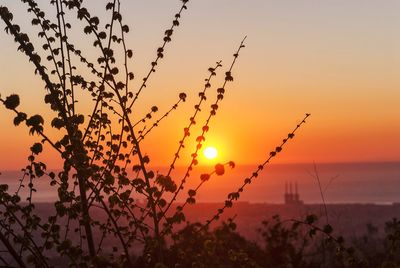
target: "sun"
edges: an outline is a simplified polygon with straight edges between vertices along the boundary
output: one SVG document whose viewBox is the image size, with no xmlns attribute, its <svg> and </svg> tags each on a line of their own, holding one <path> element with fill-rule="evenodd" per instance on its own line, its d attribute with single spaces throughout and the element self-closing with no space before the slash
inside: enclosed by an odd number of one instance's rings
<svg viewBox="0 0 400 268">
<path fill-rule="evenodd" d="M 217 149 L 213 147 L 209 147 L 205 148 L 203 152 L 204 156 L 208 159 L 213 159 L 217 157 L 218 153 Z"/>
</svg>

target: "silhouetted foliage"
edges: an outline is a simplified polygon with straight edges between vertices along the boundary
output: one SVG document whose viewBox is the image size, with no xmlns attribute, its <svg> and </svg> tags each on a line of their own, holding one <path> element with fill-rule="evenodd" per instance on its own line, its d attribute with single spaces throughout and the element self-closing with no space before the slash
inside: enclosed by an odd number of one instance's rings
<svg viewBox="0 0 400 268">
<path fill-rule="evenodd" d="M 14 38 L 18 48 L 35 68 L 35 73 L 43 81 L 46 94 L 44 98 L 54 117 L 47 123 L 40 114 L 29 115 L 17 110 L 20 103 L 18 95 L 14 94 L 0 99 L 4 106 L 15 113 L 14 124 L 18 126 L 25 122 L 30 134 L 40 139 L 31 146 L 27 165 L 23 170 L 20 186 L 15 193 L 10 193 L 7 185 L 0 185 L 0 240 L 7 250 L 7 256 L 20 266 L 52 267 L 64 262 L 73 267 L 165 267 L 164 263 L 173 266 L 180 264 L 182 268 L 188 265 L 225 267 L 257 267 L 255 260 L 262 250 L 234 232 L 234 223 L 230 222 L 211 232 L 207 231 L 210 224 L 219 219 L 220 215 L 238 199 L 246 186 L 252 182 L 269 162 L 281 152 L 283 147 L 295 134 L 309 116 L 308 113 L 300 122 L 244 182 L 238 190 L 229 194 L 222 207 L 203 225 L 190 225 L 181 230 L 175 225 L 185 222 L 184 207 L 196 203 L 196 193 L 215 174 L 221 177 L 226 171 L 225 166 L 235 167 L 232 161 L 216 165 L 213 171 L 201 175 L 201 183 L 194 189 L 186 189 L 185 184 L 193 170 L 199 163 L 198 156 L 210 129 L 210 123 L 217 113 L 229 85 L 233 80 L 233 70 L 240 53 L 244 46 L 245 38 L 234 53 L 232 62 L 225 72 L 223 83 L 212 92 L 212 80 L 222 66 L 220 61 L 208 69 L 209 74 L 187 125 L 171 163 L 165 163 L 170 169 L 163 175 L 150 169 L 150 156 L 143 154 L 142 141 L 187 98 L 186 93 L 180 93 L 177 100 L 170 109 L 152 123 L 148 123 L 158 111 L 157 106 L 151 105 L 150 112 L 145 113 L 134 106 L 137 100 L 149 85 L 149 81 L 162 59 L 189 1 L 183 0 L 169 27 L 165 32 L 149 71 L 135 91 L 131 82 L 136 77 L 130 70 L 130 60 L 134 55 L 133 50 L 127 47 L 125 36 L 131 28 L 122 21 L 120 0 L 107 1 L 105 8 L 110 15 L 104 24 L 84 6 L 84 0 L 53 0 L 49 1 L 58 15 L 54 18 L 47 16 L 36 0 L 20 0 L 27 7 L 33 29 L 37 29 L 40 45 L 34 43 L 18 24 L 14 23 L 14 17 L 7 7 L 0 6 L 0 16 L 5 26 L 5 32 Z M 42 220 L 37 214 L 34 199 L 36 193 L 35 184 L 38 178 L 46 179 L 58 194 L 58 198 L 54 203 L 54 213 Z M 184 176 L 178 179 L 173 173 L 177 162 L 197 120 L 197 116 L 204 110 L 207 118 L 201 126 L 201 132 L 192 136 L 196 142 Z M 45 147 L 53 148 L 64 162 L 57 172 L 49 172 L 45 163 L 38 160 Z M 94 61 L 69 38 L 72 31 L 82 31 L 85 40 L 92 40 L 94 50 L 98 53 Z M 91 98 L 89 115 L 78 105 L 79 97 L 85 95 Z M 214 94 L 214 100 L 208 113 L 202 107 L 209 94 Z M 187 190 L 187 201 L 176 206 L 177 196 Z M 75 16 L 83 28 L 67 21 L 67 13 Z M 45 127 L 52 127 L 57 133 L 57 138 L 49 137 Z M 0 261 L 7 265 L 8 259 L 1 257 Z M 189 251 L 202 250 L 196 256 Z M 27 192 L 27 198 L 21 199 L 23 191 Z M 219 257 L 206 262 L 211 255 Z M 144 204 L 137 202 L 138 198 L 145 200 Z"/>
</svg>

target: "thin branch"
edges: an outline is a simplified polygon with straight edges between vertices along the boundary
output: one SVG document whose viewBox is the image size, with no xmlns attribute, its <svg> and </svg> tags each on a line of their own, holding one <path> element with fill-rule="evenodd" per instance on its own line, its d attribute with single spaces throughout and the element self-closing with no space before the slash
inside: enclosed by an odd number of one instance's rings
<svg viewBox="0 0 400 268">
<path fill-rule="evenodd" d="M 222 208 L 218 209 L 218 211 L 211 219 L 207 220 L 205 225 L 203 225 L 202 229 L 206 228 L 215 220 L 219 219 L 220 215 L 223 213 L 226 208 L 232 207 L 233 201 L 239 199 L 240 193 L 242 193 L 245 187 L 251 183 L 253 179 L 257 178 L 260 172 L 264 169 L 266 165 L 270 163 L 270 161 L 280 153 L 285 145 L 290 139 L 294 138 L 295 133 L 302 125 L 306 123 L 306 119 L 310 116 L 310 114 L 306 114 L 302 121 L 295 127 L 293 131 L 288 134 L 287 138 L 283 139 L 282 143 L 273 151 L 270 152 L 269 156 L 262 164 L 258 166 L 257 171 L 253 172 L 251 176 L 245 179 L 243 184 L 239 188 L 236 192 L 230 193 L 227 200 Z"/>
</svg>

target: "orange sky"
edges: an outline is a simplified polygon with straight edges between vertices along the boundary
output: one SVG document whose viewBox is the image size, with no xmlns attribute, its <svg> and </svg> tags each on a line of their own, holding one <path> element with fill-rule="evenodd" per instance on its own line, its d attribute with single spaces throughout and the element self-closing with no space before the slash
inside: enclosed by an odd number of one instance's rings
<svg viewBox="0 0 400 268">
<path fill-rule="evenodd" d="M 398 74 L 400 70 L 400 2 L 396 0 L 376 1 L 361 0 L 295 1 L 237 0 L 202 0 L 190 2 L 188 10 L 183 14 L 181 24 L 174 33 L 172 43 L 167 45 L 166 55 L 137 106 L 137 118 L 146 113 L 153 104 L 159 107 L 158 117 L 174 103 L 179 92 L 186 91 L 189 99 L 144 141 L 143 150 L 149 154 L 154 165 L 169 165 L 193 107 L 207 74 L 207 68 L 214 65 L 215 61 L 222 60 L 224 66 L 213 83 L 213 91 L 209 96 L 205 112 L 215 97 L 214 91 L 223 81 L 223 75 L 241 39 L 247 34 L 246 48 L 242 52 L 233 72 L 235 82 L 227 86 L 227 92 L 216 117 L 212 119 L 206 143 L 219 149 L 219 161 L 233 160 L 239 163 L 260 163 L 307 112 L 313 115 L 275 162 L 299 162 L 400 161 L 400 155 L 400 78 Z M 136 78 L 132 90 L 136 89 L 154 57 L 156 48 L 161 44 L 163 33 L 180 5 L 179 1 L 143 1 L 123 1 L 125 20 L 131 29 L 127 42 L 134 51 L 132 66 Z M 22 108 L 29 113 L 43 113 L 49 118 L 48 107 L 42 104 L 44 95 L 42 82 L 33 74 L 33 69 L 24 56 L 17 52 L 11 37 L 0 32 L 0 93 L 3 97 L 15 92 L 21 94 Z M 24 165 L 31 144 L 37 137 L 29 137 L 26 127 L 14 127 L 12 123 L 13 115 L 2 106 L 0 112 L 0 170 L 19 168 Z M 23 30 L 35 35 L 19 1 L 5 0 L 1 4 L 9 5 L 15 16 L 15 21 L 23 26 Z M 93 38 L 79 33 L 71 35 L 79 47 L 91 49 L 89 54 L 95 55 L 94 49 L 90 48 Z M 58 167 L 53 153 L 48 152 L 47 158 L 50 167 Z M 195 146 L 192 140 L 185 152 L 188 156 Z M 80 104 L 83 110 L 90 105 L 83 100 Z M 104 10 L 94 6 L 91 1 L 91 10 Z M 188 158 L 184 159 L 177 164 L 186 164 Z M 49 134 L 55 132 L 48 127 Z"/>
</svg>

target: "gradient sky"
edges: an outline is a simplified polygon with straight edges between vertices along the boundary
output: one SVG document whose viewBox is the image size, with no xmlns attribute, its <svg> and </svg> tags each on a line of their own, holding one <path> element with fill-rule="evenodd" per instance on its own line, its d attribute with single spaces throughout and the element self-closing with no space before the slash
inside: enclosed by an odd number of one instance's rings
<svg viewBox="0 0 400 268">
<path fill-rule="evenodd" d="M 400 15 L 400 0 L 326 0 L 322 1 L 300 0 L 192 0 L 166 50 L 166 54 L 137 107 L 138 115 L 144 115 L 152 105 L 159 105 L 159 116 L 175 102 L 178 92 L 184 91 L 189 95 L 188 102 L 171 116 L 145 141 L 144 150 L 158 166 L 170 163 L 192 107 L 207 75 L 207 69 L 221 59 L 225 70 L 232 60 L 232 56 L 243 36 L 248 35 L 246 45 L 233 72 L 235 82 L 229 85 L 217 117 L 213 119 L 206 143 L 215 146 L 220 152 L 219 161 L 233 160 L 239 163 L 260 163 L 307 112 L 313 115 L 275 162 L 281 163 L 302 162 L 400 161 Z M 151 0 L 125 1 L 123 12 L 125 21 L 131 29 L 127 42 L 134 51 L 133 70 L 136 76 L 135 89 L 155 56 L 155 50 L 161 44 L 164 31 L 170 26 L 173 16 L 180 6 L 180 1 Z M 42 104 L 44 92 L 41 80 L 34 76 L 32 66 L 28 64 L 25 57 L 16 51 L 16 45 L 3 30 L 0 34 L 0 94 L 4 97 L 13 92 L 21 94 L 22 108 L 31 114 L 35 111 L 46 114 L 49 109 Z M 0 106 L 0 170 L 18 168 L 25 164 L 30 145 L 37 137 L 26 138 L 29 132 L 24 126 L 16 128 L 12 125 L 13 114 Z M 0 4 L 8 6 L 25 32 L 37 35 L 30 26 L 23 5 L 14 0 L 2 0 Z M 94 39 L 79 32 L 72 35 L 79 47 L 89 48 Z M 90 10 L 104 14 L 103 1 L 88 1 Z M 221 74 L 212 86 L 219 87 L 224 79 Z M 49 157 L 50 166 L 56 167 L 57 161 Z M 210 102 L 215 97 L 210 93 Z M 0 29 L 5 27 L 1 20 Z M 103 3 L 96 7 L 93 3 Z M 43 5 L 49 2 L 42 0 Z"/>
</svg>

